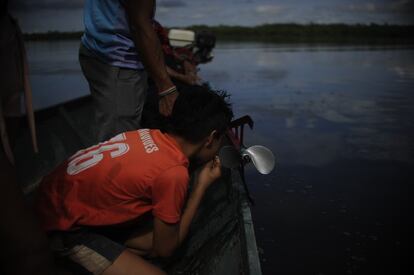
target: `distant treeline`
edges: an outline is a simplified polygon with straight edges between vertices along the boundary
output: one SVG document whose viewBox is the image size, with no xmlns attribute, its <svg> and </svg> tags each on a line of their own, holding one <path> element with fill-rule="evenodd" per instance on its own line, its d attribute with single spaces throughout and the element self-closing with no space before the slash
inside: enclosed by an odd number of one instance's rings
<svg viewBox="0 0 414 275">
<path fill-rule="evenodd" d="M 204 26 L 193 26 L 189 29 L 196 30 L 209 30 L 216 34 L 218 40 L 255 40 L 276 42 L 285 43 L 319 43 L 328 42 L 373 43 L 414 43 L 414 38 L 412 34 L 414 31 L 414 25 L 407 26 L 401 25 L 385 25 L 371 24 L 367 25 L 361 24 L 352 25 L 342 24 L 308 24 L 304 25 L 300 24 L 266 24 L 253 27 L 231 26 L 218 26 L 214 27 Z"/>
<path fill-rule="evenodd" d="M 199 31 L 210 31 L 214 33 L 219 41 L 264 41 L 284 43 L 336 43 L 340 42 L 359 43 L 414 43 L 414 25 L 362 24 L 356 24 L 352 25 L 344 24 L 295 24 L 267 24 L 253 27 L 235 26 L 227 26 L 223 25 L 217 26 L 213 26 L 197 25 L 184 28 Z M 26 40 L 45 40 L 68 39 L 79 39 L 83 32 L 49 32 L 47 33 L 39 33 L 25 34 Z"/>
</svg>

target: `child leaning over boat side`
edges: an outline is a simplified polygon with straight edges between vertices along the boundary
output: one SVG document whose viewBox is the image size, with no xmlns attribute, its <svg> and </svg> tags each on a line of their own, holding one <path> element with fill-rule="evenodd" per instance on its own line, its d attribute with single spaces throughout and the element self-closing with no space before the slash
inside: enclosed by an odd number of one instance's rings
<svg viewBox="0 0 414 275">
<path fill-rule="evenodd" d="M 192 220 L 208 186 L 221 176 L 220 164 L 216 157 L 222 139 L 233 115 L 225 94 L 212 91 L 205 87 L 191 86 L 181 90 L 173 109 L 172 115 L 167 120 L 162 130 L 154 129 L 143 129 L 122 133 L 107 141 L 78 152 L 63 163 L 44 179 L 40 186 L 36 207 L 42 226 L 47 232 L 53 249 L 60 255 L 64 255 L 84 269 L 95 274 L 164 274 L 164 272 L 141 257 L 169 257 L 185 238 Z M 188 161 L 204 163 L 184 209 L 182 209 L 186 198 L 189 179 Z"/>
</svg>

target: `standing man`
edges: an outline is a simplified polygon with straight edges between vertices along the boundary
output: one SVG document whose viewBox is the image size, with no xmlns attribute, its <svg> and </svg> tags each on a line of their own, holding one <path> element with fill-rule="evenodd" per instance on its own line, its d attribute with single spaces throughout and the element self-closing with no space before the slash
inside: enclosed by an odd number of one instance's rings
<svg viewBox="0 0 414 275">
<path fill-rule="evenodd" d="M 98 140 L 103 141 L 121 132 L 136 129 L 140 127 L 141 114 L 146 96 L 147 84 L 147 72 L 154 81 L 158 91 L 159 98 L 159 111 L 165 116 L 169 116 L 178 94 L 176 88 L 167 73 L 164 62 L 164 58 L 158 37 L 153 28 L 152 21 L 155 9 L 156 0 L 103 0 L 99 1 L 85 0 L 84 17 L 85 30 L 79 52 L 79 58 L 82 70 L 89 84 L 95 108 L 95 113 L 98 126 Z"/>
</svg>

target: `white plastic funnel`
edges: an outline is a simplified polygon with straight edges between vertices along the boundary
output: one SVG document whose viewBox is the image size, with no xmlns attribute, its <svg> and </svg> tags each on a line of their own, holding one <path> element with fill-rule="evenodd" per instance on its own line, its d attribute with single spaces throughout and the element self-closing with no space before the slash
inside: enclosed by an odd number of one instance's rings
<svg viewBox="0 0 414 275">
<path fill-rule="evenodd" d="M 259 145 L 255 145 L 246 149 L 242 149 L 242 157 L 245 158 L 246 156 L 251 159 L 251 160 L 258 171 L 262 174 L 268 174 L 274 169 L 275 165 L 275 158 L 272 152 L 267 148 L 263 146 Z"/>
</svg>

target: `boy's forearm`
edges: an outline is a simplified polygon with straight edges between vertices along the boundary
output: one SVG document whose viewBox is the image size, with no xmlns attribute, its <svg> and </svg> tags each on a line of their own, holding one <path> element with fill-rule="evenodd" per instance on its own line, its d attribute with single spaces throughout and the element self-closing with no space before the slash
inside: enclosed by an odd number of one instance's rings
<svg viewBox="0 0 414 275">
<path fill-rule="evenodd" d="M 205 192 L 206 188 L 199 184 L 198 184 L 190 195 L 187 205 L 182 215 L 181 219 L 179 223 L 178 232 L 178 241 L 175 246 L 174 250 L 181 244 L 187 235 L 189 230 L 190 225 L 195 215 L 203 197 Z M 151 258 L 160 256 L 156 249 L 152 246 L 149 252 L 146 256 Z M 151 246 L 153 243 L 151 241 Z"/>
<path fill-rule="evenodd" d="M 206 189 L 203 185 L 197 184 L 194 190 L 191 194 L 188 201 L 187 205 L 184 211 L 179 224 L 178 237 L 178 245 L 180 245 L 187 235 L 192 221 L 195 215 L 203 197 Z M 150 231 L 138 236 L 136 236 L 126 242 L 126 246 L 135 250 L 139 250 L 137 254 L 142 253 L 143 256 L 151 257 L 159 257 L 158 253 L 154 250 L 153 243 L 153 231 Z"/>
<path fill-rule="evenodd" d="M 206 189 L 206 188 L 204 184 L 196 184 L 195 188 L 191 194 L 188 201 L 180 222 L 179 231 L 179 244 L 181 244 L 187 235 L 189 230 L 190 225 L 196 213 L 205 193 Z"/>
</svg>

